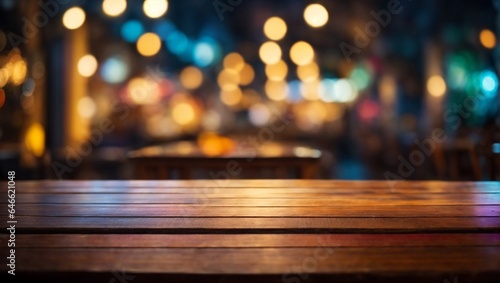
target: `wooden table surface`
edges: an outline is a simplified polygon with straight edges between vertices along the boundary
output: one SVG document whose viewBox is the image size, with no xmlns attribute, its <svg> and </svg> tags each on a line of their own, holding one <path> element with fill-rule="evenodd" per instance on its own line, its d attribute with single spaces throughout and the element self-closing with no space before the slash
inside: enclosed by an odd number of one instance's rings
<svg viewBox="0 0 500 283">
<path fill-rule="evenodd" d="M 473 182 L 399 182 L 392 188 L 386 181 L 257 180 L 201 181 L 50 181 L 18 182 L 16 186 L 16 279 L 59 282 L 293 282 L 500 282 L 500 182 Z M 2 229 L 0 249 L 4 260 L 7 254 L 7 231 Z M 0 213 L 7 220 L 7 193 L 0 196 L 4 208 Z M 2 277 L 9 279 L 6 264 L 1 264 Z"/>
</svg>

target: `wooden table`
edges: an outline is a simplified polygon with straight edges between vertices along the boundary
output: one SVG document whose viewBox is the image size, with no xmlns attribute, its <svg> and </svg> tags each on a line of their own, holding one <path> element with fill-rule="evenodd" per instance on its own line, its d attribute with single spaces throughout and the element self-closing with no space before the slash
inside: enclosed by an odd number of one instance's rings
<svg viewBox="0 0 500 283">
<path fill-rule="evenodd" d="M 262 174 L 273 173 L 268 177 L 285 179 L 289 176 L 299 179 L 316 179 L 319 168 L 319 162 L 321 155 L 321 151 L 307 146 L 287 144 L 280 142 L 272 142 L 253 146 L 248 143 L 235 140 L 235 148 L 222 154 L 210 155 L 203 151 L 196 142 L 188 141 L 177 142 L 155 146 L 151 146 L 132 151 L 128 155 L 134 169 L 134 178 L 142 180 L 155 179 L 171 179 L 175 171 L 180 179 L 192 179 L 194 170 L 199 169 L 209 172 L 204 178 L 223 179 L 238 179 L 255 177 L 262 179 L 267 177 Z"/>
<path fill-rule="evenodd" d="M 18 182 L 16 193 L 16 279 L 28 282 L 206 282 L 476 282 L 500 282 L 500 182 L 473 183 L 469 182 L 397 182 L 393 188 L 384 181 L 233 180 L 223 182 L 211 181 L 60 181 Z M 0 250 L 5 263 L 0 266 L 3 278 L 12 279 L 5 264 L 7 233 L 2 229 Z M 0 210 L 3 219 L 7 219 L 6 198 L 5 193 L 0 197 L 5 209 Z"/>
</svg>

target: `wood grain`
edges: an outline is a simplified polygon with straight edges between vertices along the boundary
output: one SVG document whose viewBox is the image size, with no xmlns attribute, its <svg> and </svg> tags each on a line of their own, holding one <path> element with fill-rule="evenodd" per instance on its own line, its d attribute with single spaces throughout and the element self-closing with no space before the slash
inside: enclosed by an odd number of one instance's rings
<svg viewBox="0 0 500 283">
<path fill-rule="evenodd" d="M 81 282 L 109 282 L 115 270 L 136 274 L 134 283 L 145 282 L 307 282 L 301 276 L 320 276 L 321 280 L 309 280 L 313 282 L 439 282 L 460 274 L 459 282 L 495 282 L 491 278 L 500 278 L 500 182 L 442 182 L 438 181 L 398 182 L 393 186 L 386 181 L 268 180 L 200 180 L 196 181 L 42 181 L 18 182 L 16 196 L 16 269 L 23 282 L 40 281 L 63 282 L 74 280 Z M 0 235 L 2 244 L 9 239 L 5 230 Z M 0 202 L 6 204 L 6 194 L 1 194 Z M 8 254 L 4 244 L 0 249 L 2 254 Z M 1 210 L 0 215 L 6 218 L 7 210 Z M 0 269 L 5 274 L 5 263 Z"/>
</svg>

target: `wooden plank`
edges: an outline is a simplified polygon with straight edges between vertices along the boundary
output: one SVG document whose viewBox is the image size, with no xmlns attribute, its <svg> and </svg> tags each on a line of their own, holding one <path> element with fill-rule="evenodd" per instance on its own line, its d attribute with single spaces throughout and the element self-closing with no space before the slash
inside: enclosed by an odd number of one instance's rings
<svg viewBox="0 0 500 283">
<path fill-rule="evenodd" d="M 393 185 L 394 190 L 409 188 L 424 188 L 429 187 L 452 190 L 466 188 L 475 188 L 479 187 L 498 188 L 500 184 L 499 182 L 458 182 L 436 181 L 401 181 L 393 183 L 385 181 L 378 181 L 316 180 L 151 180 L 95 181 L 26 181 L 18 182 L 18 187 L 43 188 L 69 188 L 73 187 L 80 188 L 84 187 L 103 188 L 113 187 L 118 188 L 203 188 L 207 187 L 220 188 L 286 188 L 298 187 L 321 188 L 346 188 L 350 189 L 359 188 L 376 188 L 387 189 L 387 187 Z"/>
<path fill-rule="evenodd" d="M 490 246 L 500 246 L 500 234 L 253 234 L 249 235 L 239 234 L 226 235 L 222 234 L 151 235 L 145 234 L 110 234 L 106 235 L 84 234 L 71 235 L 65 234 L 52 235 L 44 234 L 26 235 L 20 234 L 17 238 L 17 248 L 267 248 L 316 247 L 320 246 L 329 247 L 441 247 Z M 3 243 L 8 239 L 8 235 L 1 235 L 0 239 Z"/>
<path fill-rule="evenodd" d="M 266 198 L 258 196 L 252 196 L 228 198 L 220 198 L 216 195 L 212 197 L 211 195 L 202 195 L 189 197 L 167 194 L 137 194 L 131 195 L 125 194 L 121 195 L 117 194 L 85 194 L 81 195 L 67 194 L 48 195 L 26 194 L 16 195 L 16 203 L 21 204 L 25 203 L 66 204 L 123 204 L 127 203 L 134 204 L 146 203 L 153 204 L 193 204 L 197 203 L 209 206 L 215 205 L 218 206 L 305 206 L 358 205 L 378 205 L 382 204 L 393 205 L 495 205 L 499 203 L 500 199 L 500 195 L 496 194 L 477 194 L 472 197 L 468 195 L 459 194 L 447 195 L 436 194 L 432 195 L 411 195 L 399 194 L 377 195 L 373 196 L 369 195 L 358 195 L 354 197 L 351 195 L 334 195 L 326 197 L 316 197 L 312 196 L 305 198 L 288 198 L 280 196 Z M 0 196 L 2 203 L 7 203 L 7 196 Z"/>
<path fill-rule="evenodd" d="M 85 231 L 99 233 L 135 233 L 139 232 L 158 233 L 184 233 L 202 231 L 206 233 L 232 232 L 237 233 L 281 232 L 296 233 L 304 232 L 309 233 L 320 230 L 327 232 L 362 232 L 379 233 L 425 231 L 437 232 L 442 231 L 467 232 L 472 231 L 495 232 L 500 231 L 500 217 L 456 217 L 396 218 L 305 218 L 238 218 L 234 217 L 226 218 L 212 218 L 208 217 L 202 218 L 145 218 L 123 217 L 119 218 L 97 217 L 43 217 L 17 216 L 17 231 L 25 230 L 31 232 L 41 231 L 54 233 L 64 231 L 85 233 Z"/>
<path fill-rule="evenodd" d="M 86 217 L 209 217 L 392 217 L 397 218 L 420 217 L 464 217 L 473 216 L 477 217 L 500 216 L 500 205 L 478 206 L 415 206 L 411 205 L 405 206 L 340 206 L 316 207 L 235 207 L 228 206 L 224 207 L 212 206 L 208 207 L 200 206 L 148 204 L 111 205 L 101 204 L 94 205 L 86 204 L 77 205 L 63 204 L 49 204 L 45 205 L 31 204 L 23 204 L 16 207 L 16 216 L 63 216 Z M 0 210 L 0 215 L 7 215 L 7 210 Z"/>
<path fill-rule="evenodd" d="M 355 273 L 359 274 L 380 273 L 422 273 L 449 272 L 482 273 L 489 272 L 500 275 L 500 247 L 431 247 L 423 249 L 419 247 L 329 248 L 206 248 L 202 249 L 190 248 L 79 248 L 65 248 L 61 249 L 43 248 L 16 249 L 16 270 L 20 273 L 31 271 L 63 272 L 70 271 L 105 272 L 116 270 L 143 273 L 180 273 L 203 274 L 285 274 L 284 278 L 291 278 L 295 268 L 299 272 L 336 274 Z M 2 265 L 2 270 L 6 270 L 6 265 Z"/>
<path fill-rule="evenodd" d="M 60 187 L 48 186 L 40 187 L 19 185 L 16 191 L 17 194 L 29 193 L 44 194 L 67 193 L 77 194 L 86 193 L 101 193 L 105 194 L 116 193 L 138 194 L 143 193 L 164 193 L 177 194 L 196 193 L 201 194 L 230 193 L 234 194 L 245 193 L 262 194 L 266 193 L 271 194 L 295 194 L 300 193 L 325 194 L 350 194 L 355 193 L 366 194 L 391 193 L 396 194 L 401 193 L 422 194 L 443 193 L 441 194 L 482 193 L 500 193 L 500 185 L 496 186 L 460 186 L 456 187 L 446 186 L 424 186 L 416 187 L 414 186 L 393 190 L 387 187 L 385 188 L 369 186 L 355 188 L 343 186 L 330 188 L 318 187 L 309 187 L 305 186 L 284 188 L 235 187 L 214 188 L 212 187 L 187 187 L 183 188 L 159 186 L 155 187 L 144 186 L 142 187 L 98 187 L 94 186 L 68 187 Z"/>
</svg>

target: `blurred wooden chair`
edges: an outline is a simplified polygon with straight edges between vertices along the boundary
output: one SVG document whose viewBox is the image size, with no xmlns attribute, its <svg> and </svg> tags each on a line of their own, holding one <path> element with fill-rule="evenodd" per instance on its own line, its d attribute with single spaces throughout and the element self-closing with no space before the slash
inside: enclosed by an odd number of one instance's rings
<svg viewBox="0 0 500 283">
<path fill-rule="evenodd" d="M 479 156 L 477 150 L 477 143 L 473 139 L 462 137 L 464 138 L 459 138 L 440 144 L 436 144 L 436 152 L 434 158 L 439 179 L 458 181 L 459 180 L 467 180 L 476 181 L 481 180 L 482 177 Z"/>
</svg>

